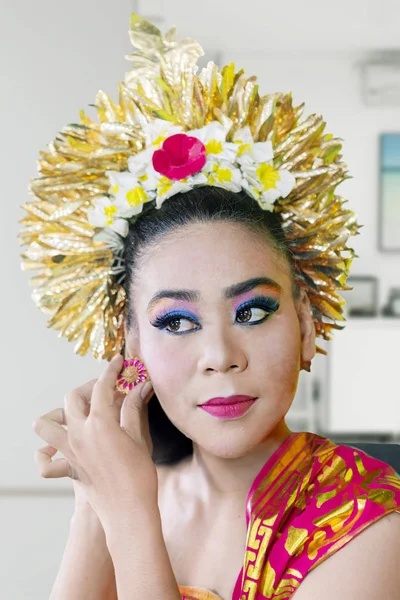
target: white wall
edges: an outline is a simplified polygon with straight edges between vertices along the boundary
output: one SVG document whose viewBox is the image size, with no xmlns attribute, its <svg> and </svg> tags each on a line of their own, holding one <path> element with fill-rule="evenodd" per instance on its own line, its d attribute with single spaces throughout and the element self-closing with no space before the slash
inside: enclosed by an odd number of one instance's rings
<svg viewBox="0 0 400 600">
<path fill-rule="evenodd" d="M 71 508 L 70 481 L 40 480 L 33 459 L 34 450 L 43 444 L 31 430 L 31 424 L 36 417 L 62 404 L 67 390 L 98 375 L 102 368 L 92 357 L 75 357 L 72 345 L 45 326 L 47 318 L 39 312 L 30 298 L 28 275 L 20 272 L 17 221 L 26 214 L 19 206 L 27 200 L 27 186 L 30 178 L 36 176 L 35 164 L 38 154 L 65 123 L 78 120 L 79 110 L 94 102 L 96 91 L 101 88 L 116 99 L 117 85 L 129 65 L 122 57 L 132 51 L 127 34 L 130 11 L 134 3 L 129 1 L 71 0 L 66 4 L 46 0 L 35 3 L 24 1 L 2 6 L 1 67 L 0 71 L 2 130 L 2 209 L 0 221 L 0 267 L 3 278 L 0 306 L 2 321 L 1 371 L 3 416 L 0 420 L 0 527 L 2 542 L 0 549 L 0 587 L 7 600 L 44 600 L 55 575 L 64 545 Z M 335 13 L 332 5 L 310 2 L 315 24 L 322 23 L 328 33 L 314 38 L 296 25 L 302 20 L 310 28 L 306 1 L 296 19 L 271 18 L 271 10 L 282 11 L 276 3 L 260 2 L 253 4 L 253 13 L 242 9 L 244 3 L 228 0 L 225 12 L 214 10 L 214 20 L 194 17 L 191 2 L 169 2 L 167 26 L 186 18 L 188 29 L 178 29 L 179 36 L 204 34 L 204 44 L 212 52 L 235 45 L 224 59 L 260 76 L 261 92 L 293 90 L 295 101 L 307 101 L 307 112 L 322 112 L 328 124 L 327 130 L 345 139 L 345 156 L 354 179 L 344 183 L 341 188 L 364 226 L 360 236 L 351 240 L 361 259 L 354 259 L 352 274 L 378 274 L 381 280 L 380 305 L 386 299 L 388 288 L 400 281 L 400 255 L 380 254 L 377 250 L 378 187 L 378 134 L 382 131 L 400 131 L 400 109 L 368 109 L 362 105 L 357 65 L 369 40 L 376 48 L 385 38 L 379 11 L 374 13 L 376 18 L 367 20 L 362 10 L 353 44 L 349 33 L 351 26 L 343 12 L 337 23 L 345 23 L 342 49 L 340 33 L 329 25 Z M 272 36 L 265 36 L 266 55 L 253 53 L 252 48 L 260 46 L 261 22 Z M 37 498 L 35 488 L 43 491 L 66 490 L 66 497 Z M 148 1 L 145 13 L 167 10 L 165 3 Z M 394 46 L 390 9 L 386 24 L 387 45 Z M 236 30 L 227 19 L 237 5 L 242 8 L 234 15 Z M 318 356 L 315 363 L 323 372 L 326 358 Z M 254 36 L 254 23 L 260 35 Z"/>
<path fill-rule="evenodd" d="M 1 3 L 0 73 L 1 159 L 0 271 L 2 276 L 0 303 L 2 344 L 0 359 L 1 369 L 0 470 L 0 597 L 9 600 L 43 600 L 48 597 L 60 563 L 73 506 L 70 480 L 45 480 L 40 478 L 34 462 L 34 450 L 45 443 L 30 429 L 34 419 L 54 408 L 63 406 L 64 394 L 72 388 L 99 375 L 103 367 L 89 356 L 79 357 L 73 354 L 73 345 L 46 326 L 47 317 L 41 314 L 30 298 L 29 273 L 22 273 L 19 264 L 20 247 L 17 242 L 18 222 L 26 213 L 18 206 L 27 201 L 28 180 L 37 175 L 36 162 L 39 151 L 51 141 L 64 124 L 79 121 L 79 110 L 94 102 L 97 89 L 107 90 L 116 101 L 118 84 L 128 64 L 123 55 L 132 51 L 127 33 L 131 6 L 129 1 L 70 0 L 67 4 L 45 0 L 34 3 L 24 0 L 19 3 Z M 61 495 L 52 495 L 58 489 Z"/>
</svg>

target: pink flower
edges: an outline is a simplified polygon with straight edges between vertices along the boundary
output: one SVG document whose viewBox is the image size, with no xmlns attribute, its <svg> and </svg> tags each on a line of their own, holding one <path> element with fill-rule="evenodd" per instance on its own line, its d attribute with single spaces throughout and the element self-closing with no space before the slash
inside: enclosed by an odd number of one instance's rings
<svg viewBox="0 0 400 600">
<path fill-rule="evenodd" d="M 118 375 L 117 379 L 116 386 L 118 390 L 126 393 L 134 387 L 143 381 L 148 380 L 148 374 L 144 364 L 136 357 L 132 358 L 124 361 L 124 367 L 122 372 Z"/>
<path fill-rule="evenodd" d="M 164 142 L 162 148 L 154 152 L 152 159 L 154 170 L 172 180 L 180 180 L 201 171 L 206 162 L 206 149 L 203 143 L 199 139 L 180 133 L 178 133 L 167 138 Z"/>
</svg>

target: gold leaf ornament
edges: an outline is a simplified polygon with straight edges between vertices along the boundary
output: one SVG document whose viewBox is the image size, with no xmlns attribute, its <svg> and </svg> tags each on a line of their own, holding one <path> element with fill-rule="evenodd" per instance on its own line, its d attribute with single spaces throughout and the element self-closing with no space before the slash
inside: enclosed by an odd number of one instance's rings
<svg viewBox="0 0 400 600">
<path fill-rule="evenodd" d="M 273 167 L 290 171 L 296 179 L 296 185 L 286 198 L 277 199 L 272 208 L 281 213 L 284 231 L 295 262 L 297 283 L 309 294 L 317 336 L 330 341 L 333 329 L 342 329 L 344 301 L 337 292 L 352 289 L 345 284 L 352 261 L 358 255 L 346 245 L 350 235 L 357 235 L 361 227 L 354 212 L 343 207 L 345 201 L 336 192 L 336 187 L 348 177 L 346 165 L 342 162 L 340 140 L 325 132 L 325 123 L 319 115 L 303 117 L 304 105 L 293 106 L 291 94 L 273 93 L 260 96 L 256 78 L 236 70 L 233 62 L 220 70 L 212 61 L 198 73 L 197 59 L 205 53 L 197 41 L 189 39 L 177 42 L 175 27 L 163 35 L 157 27 L 133 13 L 130 23 L 130 38 L 136 51 L 127 57 L 132 65 L 118 88 L 118 102 L 114 103 L 104 91 L 98 91 L 95 102 L 96 119 L 90 118 L 82 109 L 79 113 L 81 123 L 67 124 L 39 155 L 38 164 L 39 177 L 30 180 L 29 193 L 33 198 L 21 206 L 25 211 L 18 239 L 24 250 L 21 256 L 22 270 L 39 272 L 29 280 L 35 288 L 32 297 L 37 307 L 49 317 L 47 325 L 75 344 L 74 352 L 83 356 L 90 351 L 97 360 L 109 360 L 123 349 L 126 300 L 124 289 L 123 240 L 117 233 L 91 225 L 88 220 L 88 212 L 100 197 L 107 197 L 111 185 L 107 171 L 128 171 L 128 159 L 146 148 L 145 127 L 156 119 L 163 119 L 188 131 L 200 128 L 215 120 L 230 127 L 226 141 L 232 141 L 237 131 L 249 125 L 254 142 L 271 141 L 274 150 Z M 328 354 L 325 350 L 316 346 L 317 353 Z"/>
</svg>

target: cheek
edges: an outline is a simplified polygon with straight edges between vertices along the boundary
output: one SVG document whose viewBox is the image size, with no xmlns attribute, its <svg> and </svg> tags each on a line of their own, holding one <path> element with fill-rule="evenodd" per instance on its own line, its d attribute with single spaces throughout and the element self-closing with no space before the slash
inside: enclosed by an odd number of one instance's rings
<svg viewBox="0 0 400 600">
<path fill-rule="evenodd" d="M 301 344 L 299 324 L 297 319 L 291 319 L 285 320 L 281 319 L 274 329 L 270 328 L 268 335 L 263 338 L 257 346 L 257 354 L 258 374 L 259 380 L 263 382 L 263 388 L 277 397 L 281 397 L 295 394 L 297 387 L 299 373 Z"/>
<path fill-rule="evenodd" d="M 189 357 L 187 352 L 182 353 L 167 351 L 163 348 L 163 344 L 157 343 L 142 344 L 142 351 L 145 363 L 150 373 L 155 392 L 165 403 L 169 403 L 170 398 L 176 399 L 178 395 L 181 391 L 185 381 L 185 374 L 190 373 Z"/>
</svg>

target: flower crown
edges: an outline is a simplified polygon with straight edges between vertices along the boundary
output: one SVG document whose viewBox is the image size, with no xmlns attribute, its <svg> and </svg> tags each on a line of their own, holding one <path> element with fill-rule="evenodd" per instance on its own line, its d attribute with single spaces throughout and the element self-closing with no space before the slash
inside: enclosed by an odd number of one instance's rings
<svg viewBox="0 0 400 600">
<path fill-rule="evenodd" d="M 96 359 L 110 359 L 123 348 L 126 311 L 124 240 L 129 228 L 144 209 L 160 208 L 167 198 L 200 185 L 215 185 L 234 191 L 244 190 L 265 210 L 279 212 L 286 241 L 294 260 L 296 281 L 309 297 L 317 336 L 330 340 L 331 330 L 344 328 L 335 322 L 343 320 L 343 300 L 337 290 L 349 290 L 346 281 L 355 252 L 346 245 L 350 235 L 357 235 L 360 228 L 354 212 L 344 208 L 345 201 L 335 193 L 336 188 L 347 176 L 347 168 L 341 157 L 341 141 L 324 132 L 325 124 L 321 115 L 303 116 L 304 105 L 293 106 L 291 95 L 278 93 L 259 96 L 256 78 L 236 70 L 233 62 L 220 70 L 212 61 L 198 73 L 197 59 L 205 53 L 197 41 L 187 38 L 177 43 L 174 27 L 164 35 L 152 24 L 132 13 L 129 34 L 136 51 L 127 57 L 133 65 L 119 86 L 118 102 L 114 103 L 108 95 L 99 90 L 94 106 L 97 119 L 91 119 L 82 109 L 79 122 L 66 125 L 40 155 L 38 162 L 40 176 L 30 182 L 31 200 L 21 206 L 28 213 L 21 221 L 20 244 L 26 248 L 22 256 L 22 269 L 39 271 L 29 282 L 35 286 L 32 297 L 38 308 L 50 317 L 47 324 L 75 344 L 74 352 L 84 355 L 90 350 Z M 327 351 L 317 346 L 315 351 L 326 355 Z"/>
<path fill-rule="evenodd" d="M 207 185 L 221 187 L 237 193 L 243 189 L 265 210 L 273 212 L 273 204 L 279 197 L 286 198 L 295 186 L 296 182 L 295 178 L 287 169 L 276 169 L 273 165 L 273 150 L 271 141 L 254 142 L 249 126 L 237 130 L 230 143 L 226 140 L 233 121 L 226 119 L 224 124 L 214 120 L 201 128 L 184 133 L 181 127 L 161 119 L 157 119 L 143 127 L 147 148 L 128 159 L 128 171 L 106 171 L 111 184 L 107 195 L 96 199 L 94 208 L 88 210 L 88 219 L 90 224 L 102 228 L 109 227 L 122 236 L 126 237 L 129 227 L 128 220 L 142 212 L 144 204 L 155 199 L 157 210 L 161 207 L 164 201 L 179 192 L 187 192 L 196 186 Z"/>
</svg>

